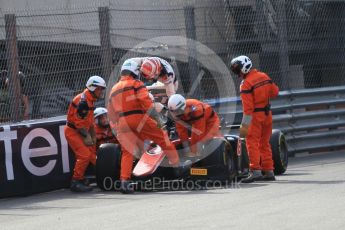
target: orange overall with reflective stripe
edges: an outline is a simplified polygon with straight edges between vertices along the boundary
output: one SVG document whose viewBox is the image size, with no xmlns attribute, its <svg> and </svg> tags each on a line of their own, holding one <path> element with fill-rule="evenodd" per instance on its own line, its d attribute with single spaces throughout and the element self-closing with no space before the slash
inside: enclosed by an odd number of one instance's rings
<svg viewBox="0 0 345 230">
<path fill-rule="evenodd" d="M 120 180 L 127 180 L 131 178 L 133 162 L 133 155 L 137 153 L 143 146 L 144 140 L 150 140 L 161 146 L 172 165 L 177 165 L 179 162 L 179 158 L 174 145 L 170 141 L 168 137 L 167 132 L 157 127 L 157 123 L 152 118 L 148 116 L 147 111 L 154 107 L 153 103 L 149 96 L 148 91 L 142 82 L 130 76 L 122 76 L 119 82 L 113 86 L 110 95 L 108 107 L 108 116 L 117 133 L 117 138 L 121 146 L 122 153 L 121 164 L 121 169 Z"/>
<path fill-rule="evenodd" d="M 245 77 L 240 87 L 240 91 L 243 108 L 243 115 L 251 115 L 252 119 L 248 131 L 246 142 L 250 163 L 250 169 L 255 170 L 273 170 L 273 164 L 271 148 L 269 141 L 272 133 L 272 114 L 270 110 L 270 99 L 275 97 L 278 95 L 279 89 L 265 73 L 257 71 L 256 69 L 252 69 Z"/>
<path fill-rule="evenodd" d="M 220 121 L 217 113 L 213 110 L 211 106 L 198 100 L 194 99 L 186 99 L 186 107 L 183 115 L 178 117 L 180 119 L 176 121 L 176 129 L 179 136 L 182 142 L 188 140 L 189 136 L 189 131 L 190 129 L 191 137 L 190 141 L 191 151 L 195 154 L 197 151 L 196 144 L 200 142 L 204 142 L 214 137 L 221 136 L 220 129 Z"/>
<path fill-rule="evenodd" d="M 86 146 L 83 141 L 83 138 L 78 131 L 78 129 L 84 128 L 88 130 L 94 125 L 94 120 L 93 109 L 95 100 L 96 100 L 88 89 L 85 89 L 83 93 L 77 95 L 69 106 L 67 117 L 67 124 L 64 129 L 65 136 L 67 141 L 75 156 L 75 160 L 76 160 L 72 179 L 79 180 L 85 179 L 84 178 L 85 171 L 89 164 L 89 163 L 96 164 L 96 157 L 95 146 Z M 83 96 L 83 100 L 86 100 L 88 105 L 90 109 L 87 115 L 84 119 L 78 116 L 77 111 L 77 107 L 82 98 Z"/>
</svg>

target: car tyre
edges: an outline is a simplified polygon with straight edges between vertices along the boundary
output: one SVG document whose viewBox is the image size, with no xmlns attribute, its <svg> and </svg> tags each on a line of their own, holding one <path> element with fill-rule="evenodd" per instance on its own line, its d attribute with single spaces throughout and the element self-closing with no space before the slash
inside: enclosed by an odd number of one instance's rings
<svg viewBox="0 0 345 230">
<path fill-rule="evenodd" d="M 97 184 L 99 188 L 105 191 L 114 190 L 116 184 L 118 184 L 120 177 L 121 154 L 121 149 L 119 145 L 110 143 L 105 143 L 107 144 L 102 144 L 99 148 L 97 152 L 96 171 L 96 178 Z"/>
</svg>

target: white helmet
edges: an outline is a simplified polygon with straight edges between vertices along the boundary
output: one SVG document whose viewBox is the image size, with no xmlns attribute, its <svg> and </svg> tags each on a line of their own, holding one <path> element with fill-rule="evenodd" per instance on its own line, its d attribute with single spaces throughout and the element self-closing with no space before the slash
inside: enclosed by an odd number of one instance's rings
<svg viewBox="0 0 345 230">
<path fill-rule="evenodd" d="M 91 76 L 88 80 L 86 84 L 86 86 L 89 90 L 93 92 L 97 87 L 101 87 L 106 88 L 106 84 L 103 78 L 99 76 Z"/>
<path fill-rule="evenodd" d="M 168 105 L 168 109 L 172 112 L 180 112 L 185 110 L 186 104 L 186 100 L 182 95 L 178 94 L 174 94 L 169 98 Z"/>
<path fill-rule="evenodd" d="M 124 70 L 130 71 L 131 72 L 137 76 L 139 76 L 139 71 L 140 67 L 139 63 L 138 63 L 133 59 L 128 59 L 122 64 L 121 69 L 121 73 Z"/>
<path fill-rule="evenodd" d="M 104 114 L 107 114 L 108 112 L 109 111 L 105 108 L 103 107 L 99 107 L 95 109 L 94 112 L 94 118 L 96 118 Z"/>
<path fill-rule="evenodd" d="M 242 55 L 232 59 L 231 62 L 231 70 L 237 75 L 241 74 L 239 73 L 242 72 L 243 74 L 247 74 L 250 70 L 252 68 L 252 64 L 251 59 L 244 55 Z"/>
</svg>

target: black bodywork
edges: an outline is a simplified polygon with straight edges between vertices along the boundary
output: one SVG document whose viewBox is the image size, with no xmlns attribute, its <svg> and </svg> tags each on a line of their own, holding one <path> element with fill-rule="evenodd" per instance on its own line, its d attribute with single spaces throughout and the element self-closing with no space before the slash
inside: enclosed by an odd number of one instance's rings
<svg viewBox="0 0 345 230">
<path fill-rule="evenodd" d="M 179 150 L 181 146 L 176 146 L 180 156 L 181 161 L 190 160 L 193 162 L 191 168 L 187 170 L 181 175 L 177 177 L 172 167 L 163 167 L 168 164 L 165 158 L 162 163 L 152 175 L 144 177 L 133 177 L 132 180 L 138 190 L 152 190 L 165 188 L 169 188 L 172 183 L 183 185 L 190 182 L 195 184 L 197 182 L 200 187 L 210 182 L 226 183 L 238 180 L 247 175 L 249 167 L 248 155 L 246 151 L 245 140 L 241 140 L 242 148 L 240 159 L 237 153 L 237 145 L 239 137 L 235 135 L 225 135 L 224 138 L 215 138 L 204 144 L 200 155 L 195 157 L 185 157 Z M 119 183 L 121 153 L 120 146 L 114 144 L 104 144 L 98 149 L 98 153 L 96 172 L 97 185 L 103 190 L 113 190 L 117 188 Z M 280 174 L 284 173 L 287 167 L 287 149 L 284 137 L 280 131 L 274 131 L 271 140 L 273 158 L 276 169 L 275 173 Z M 272 140 L 276 142 L 272 144 Z M 137 161 L 135 161 L 133 167 Z"/>
</svg>

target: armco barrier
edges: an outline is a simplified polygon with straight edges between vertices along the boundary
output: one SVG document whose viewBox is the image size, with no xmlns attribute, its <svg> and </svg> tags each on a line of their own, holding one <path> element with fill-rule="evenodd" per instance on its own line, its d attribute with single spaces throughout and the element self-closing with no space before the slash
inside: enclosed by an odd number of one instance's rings
<svg viewBox="0 0 345 230">
<path fill-rule="evenodd" d="M 0 198 L 9 196 L 24 195 L 54 190 L 64 188 L 69 186 L 70 179 L 74 164 L 72 155 L 69 151 L 64 135 L 63 128 L 65 124 L 65 117 L 64 117 L 32 122 L 26 122 L 0 127 Z"/>
<path fill-rule="evenodd" d="M 301 152 L 311 152 L 345 147 L 345 86 L 331 87 L 307 89 L 284 91 L 280 92 L 277 99 L 271 101 L 273 115 L 274 127 L 281 130 L 285 134 L 288 145 L 290 155 Z M 208 100 L 225 120 L 234 120 L 235 125 L 240 123 L 242 116 L 242 106 L 239 98 L 223 98 L 218 100 Z"/>
</svg>

